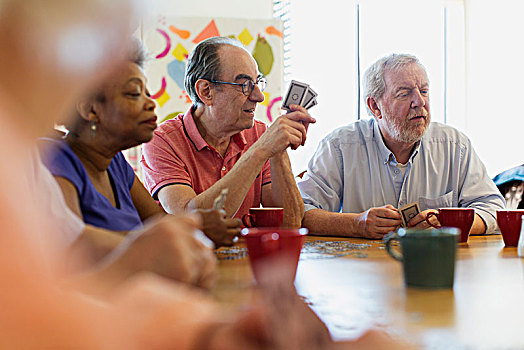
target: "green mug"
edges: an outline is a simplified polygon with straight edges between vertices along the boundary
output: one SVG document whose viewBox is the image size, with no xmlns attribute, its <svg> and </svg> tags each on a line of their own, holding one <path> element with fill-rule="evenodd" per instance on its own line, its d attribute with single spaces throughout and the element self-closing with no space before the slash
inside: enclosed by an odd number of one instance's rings
<svg viewBox="0 0 524 350">
<path fill-rule="evenodd" d="M 400 229 L 396 232 L 392 232 L 384 238 L 387 252 L 395 259 L 403 263 L 404 276 L 406 285 L 410 287 L 434 289 L 445 288 L 453 288 L 457 244 L 460 231 L 455 228 L 444 227 L 446 228 L 429 230 L 409 229 Z M 391 246 L 392 241 L 400 241 L 401 254 Z"/>
</svg>

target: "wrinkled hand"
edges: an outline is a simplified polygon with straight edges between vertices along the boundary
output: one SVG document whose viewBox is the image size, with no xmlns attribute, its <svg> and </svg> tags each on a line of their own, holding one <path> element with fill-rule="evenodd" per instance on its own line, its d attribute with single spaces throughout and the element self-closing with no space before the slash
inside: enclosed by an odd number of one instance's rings
<svg viewBox="0 0 524 350">
<path fill-rule="evenodd" d="M 263 151 L 266 158 L 270 158 L 282 152 L 290 146 L 294 150 L 305 143 L 308 125 L 316 122 L 302 106 L 292 105 L 291 107 L 293 111 L 284 115 L 279 116 L 269 127 L 253 146 Z"/>
<path fill-rule="evenodd" d="M 202 231 L 215 243 L 216 247 L 225 246 L 232 246 L 234 238 L 240 235 L 241 222 L 239 219 L 227 218 L 225 210 L 204 209 L 200 209 L 195 212 L 199 213 L 202 218 Z"/>
<path fill-rule="evenodd" d="M 154 219 L 145 226 L 143 230 L 129 235 L 124 242 L 117 247 L 107 258 L 108 268 L 116 275 L 115 279 L 124 279 L 140 272 L 152 272 L 164 277 L 200 287 L 210 288 L 215 280 L 216 270 L 216 261 L 213 251 L 194 237 L 193 233 L 199 225 L 198 218 L 188 215 L 167 215 L 159 219 Z"/>
<path fill-rule="evenodd" d="M 293 104 L 289 106 L 291 110 L 291 112 L 286 113 L 286 117 L 287 117 L 292 120 L 299 121 L 304 125 L 306 133 L 304 136 L 303 141 L 301 145 L 304 146 L 306 139 L 308 129 L 310 124 L 312 123 L 316 123 L 316 120 L 310 116 L 308 111 L 303 106 Z M 311 118 L 304 119 L 304 114 L 310 117 Z"/>
<path fill-rule="evenodd" d="M 397 229 L 402 224 L 401 215 L 392 205 L 384 205 L 386 206 L 371 208 L 358 216 L 359 231 L 364 238 L 377 239 L 382 239 L 384 235 Z"/>
<path fill-rule="evenodd" d="M 434 209 L 429 209 L 419 213 L 408 222 L 408 227 L 411 228 L 424 229 L 431 228 L 431 226 L 427 223 L 425 219 L 427 214 L 431 212 L 438 212 L 438 210 Z M 429 218 L 430 222 L 435 225 L 440 226 L 440 224 L 438 220 L 435 216 L 433 216 Z"/>
<path fill-rule="evenodd" d="M 264 308 L 267 313 L 268 325 L 270 325 L 269 340 L 270 345 L 269 349 L 288 350 L 317 350 L 326 349 L 332 344 L 332 339 L 326 326 L 310 308 L 300 299 L 295 290 L 293 282 L 289 277 L 293 275 L 289 271 L 285 272 L 285 267 L 294 268 L 294 265 L 276 261 L 279 265 L 270 266 L 266 277 L 262 277 L 263 288 L 262 293 Z"/>
<path fill-rule="evenodd" d="M 295 290 L 293 283 L 289 280 L 290 271 L 286 271 L 286 267 L 290 265 L 285 262 L 275 260 L 265 265 L 266 271 L 262 273 L 263 283 L 259 286 L 257 303 L 239 315 L 232 323 L 224 325 L 215 332 L 209 341 L 208 349 L 218 350 L 233 349 L 301 350 L 328 350 L 333 343 L 327 328 L 313 311 L 300 299 Z"/>
</svg>

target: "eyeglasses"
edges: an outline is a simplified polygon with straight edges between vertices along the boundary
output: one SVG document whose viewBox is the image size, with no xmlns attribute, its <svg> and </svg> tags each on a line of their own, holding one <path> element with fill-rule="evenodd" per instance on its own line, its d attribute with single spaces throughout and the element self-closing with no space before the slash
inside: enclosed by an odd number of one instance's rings
<svg viewBox="0 0 524 350">
<path fill-rule="evenodd" d="M 261 92 L 265 91 L 267 84 L 267 80 L 263 77 L 258 77 L 255 82 L 251 80 L 248 80 L 243 83 L 238 83 L 219 81 L 214 80 L 210 80 L 210 82 L 217 84 L 237 85 L 242 87 L 242 91 L 244 95 L 249 96 L 252 92 L 256 84 Z"/>
</svg>

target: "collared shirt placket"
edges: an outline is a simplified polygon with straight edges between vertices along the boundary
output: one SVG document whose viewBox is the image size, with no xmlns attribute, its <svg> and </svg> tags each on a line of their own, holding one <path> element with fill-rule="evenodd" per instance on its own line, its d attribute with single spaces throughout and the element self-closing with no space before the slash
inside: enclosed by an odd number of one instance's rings
<svg viewBox="0 0 524 350">
<path fill-rule="evenodd" d="M 399 200 L 398 204 L 398 208 L 400 208 L 411 203 L 408 203 L 408 187 L 407 183 L 411 173 L 412 165 L 411 160 L 410 160 L 407 166 L 406 171 L 403 177 L 401 176 L 402 174 L 401 170 L 396 169 L 400 172 L 400 176 L 402 179 L 400 190 Z"/>
</svg>

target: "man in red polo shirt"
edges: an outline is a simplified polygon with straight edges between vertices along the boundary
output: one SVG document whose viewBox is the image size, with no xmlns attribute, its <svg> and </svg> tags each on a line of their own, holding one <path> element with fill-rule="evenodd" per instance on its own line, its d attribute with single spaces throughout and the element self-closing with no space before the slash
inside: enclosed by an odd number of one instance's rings
<svg viewBox="0 0 524 350">
<path fill-rule="evenodd" d="M 242 217 L 250 207 L 284 207 L 284 227 L 300 227 L 304 211 L 304 206 L 295 182 L 287 152 L 288 147 L 295 149 L 305 142 L 308 123 L 316 122 L 302 106 L 290 105 L 291 112 L 279 117 L 269 127 L 254 119 L 256 105 L 264 100 L 265 79 L 259 74 L 256 61 L 238 40 L 222 37 L 214 37 L 201 42 L 195 48 L 188 60 L 185 79 L 185 88 L 194 103 L 187 112 L 161 124 L 155 131 L 152 141 L 144 145 L 141 163 L 144 169 L 146 187 L 168 212 L 175 212 L 185 208 L 211 208 L 214 200 L 225 187 L 229 190 L 224 208 L 228 217 Z"/>
</svg>

